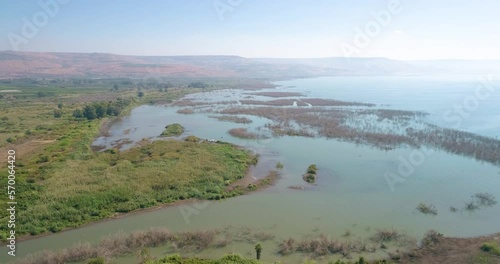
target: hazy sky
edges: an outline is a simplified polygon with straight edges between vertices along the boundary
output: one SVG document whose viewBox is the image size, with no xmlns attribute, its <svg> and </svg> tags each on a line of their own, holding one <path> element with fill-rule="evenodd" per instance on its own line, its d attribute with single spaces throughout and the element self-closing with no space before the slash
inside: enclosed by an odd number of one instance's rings
<svg viewBox="0 0 500 264">
<path fill-rule="evenodd" d="M 500 59 L 500 1 L 496 0 L 329 0 L 175 0 L 128 1 L 120 0 L 38 0 L 28 1 L 0 0 L 0 50 L 76 52 L 99 52 L 136 55 L 237 55 L 247 57 L 289 57 L 294 58 L 344 56 L 369 57 L 386 57 L 394 59 L 438 59 L 449 58 L 472 59 Z M 48 3 L 51 8 L 45 8 L 43 3 Z"/>
</svg>

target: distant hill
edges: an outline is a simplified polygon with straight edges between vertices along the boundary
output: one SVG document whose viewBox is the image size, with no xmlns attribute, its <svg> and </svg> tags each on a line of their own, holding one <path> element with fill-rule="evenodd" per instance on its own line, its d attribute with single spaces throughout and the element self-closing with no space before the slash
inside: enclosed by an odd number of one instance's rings
<svg viewBox="0 0 500 264">
<path fill-rule="evenodd" d="M 201 78 L 206 77 L 229 78 L 233 77 L 271 79 L 282 79 L 325 76 L 348 75 L 405 75 L 438 74 L 446 73 L 453 74 L 478 74 L 485 75 L 500 71 L 500 61 L 468 61 L 464 60 L 420 61 L 400 61 L 383 58 L 341 58 L 337 57 L 306 59 L 245 58 L 236 56 L 134 56 L 99 53 L 65 53 L 0 51 L 0 78 L 21 78 L 25 77 L 48 78 L 112 78 L 119 77 L 144 78 L 157 76 L 166 77 L 186 77 Z"/>
</svg>

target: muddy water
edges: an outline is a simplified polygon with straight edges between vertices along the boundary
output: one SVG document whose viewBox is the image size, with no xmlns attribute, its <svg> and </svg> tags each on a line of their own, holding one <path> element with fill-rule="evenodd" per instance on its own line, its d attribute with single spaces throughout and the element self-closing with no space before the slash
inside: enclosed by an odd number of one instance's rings
<svg viewBox="0 0 500 264">
<path fill-rule="evenodd" d="M 173 231 L 242 227 L 274 234 L 275 239 L 264 243 L 263 258 L 267 260 L 279 259 L 276 253 L 277 241 L 290 237 L 311 237 L 322 233 L 341 238 L 347 229 L 353 233 L 352 238 L 367 238 L 380 228 L 394 228 L 420 238 L 428 229 L 435 229 L 447 235 L 463 237 L 480 235 L 498 232 L 500 217 L 499 205 L 472 212 L 464 210 L 465 203 L 471 200 L 471 196 L 479 192 L 488 192 L 500 199 L 500 168 L 464 157 L 427 149 L 400 148 L 389 151 L 383 151 L 370 147 L 320 138 L 287 137 L 253 140 L 236 139 L 227 134 L 228 129 L 245 126 L 251 130 L 268 122 L 265 118 L 246 116 L 254 121 L 250 124 L 236 124 L 209 118 L 207 114 L 182 115 L 175 112 L 179 108 L 159 106 L 140 106 L 133 110 L 130 115 L 112 123 L 109 137 L 98 138 L 94 144 L 110 147 L 125 139 L 133 143 L 120 145 L 123 149 L 144 138 L 155 140 L 167 124 L 180 122 L 187 130 L 182 136 L 193 135 L 206 139 L 224 140 L 252 149 L 261 155 L 260 164 L 253 172 L 255 177 L 261 177 L 279 161 L 283 163 L 282 177 L 275 186 L 252 194 L 220 201 L 180 205 L 103 222 L 78 229 L 18 243 L 20 256 L 46 249 L 62 248 L 80 241 L 97 241 L 104 236 L 122 231 L 126 232 L 154 227 L 166 227 Z M 222 248 L 203 251 L 196 254 L 205 257 L 217 257 L 224 253 L 235 252 L 249 256 L 253 256 L 253 243 L 235 243 Z M 314 87 L 310 82 L 315 80 L 301 80 L 280 83 L 289 86 L 294 83 L 296 87 L 284 87 L 280 89 L 320 95 L 325 79 L 318 79 Z M 227 91 L 189 96 L 201 100 L 230 100 L 247 96 L 249 92 Z M 491 122 L 478 127 L 475 122 L 464 120 L 464 124 L 470 124 L 467 129 L 494 136 L 500 134 L 500 130 Z M 304 183 L 301 176 L 310 163 L 316 163 L 320 171 L 315 185 Z M 323 97 L 345 100 L 364 101 L 364 97 L 358 99 L 340 87 L 336 93 L 326 91 Z M 438 216 L 423 215 L 414 209 L 420 202 L 433 203 L 438 211 Z M 386 175 L 401 174 L 398 169 L 404 172 L 405 179 L 391 188 Z M 434 102 L 428 108 L 435 114 L 429 118 L 438 119 L 440 109 L 447 108 Z M 491 119 L 495 120 L 498 109 L 484 102 L 485 107 L 490 107 Z M 168 248 L 158 248 L 151 251 L 158 256 L 168 253 Z M 135 257 L 120 258 L 120 263 L 135 263 Z M 305 256 L 293 255 L 287 258 L 292 262 L 297 262 Z M 331 85 L 336 86 L 349 80 L 330 80 Z M 304 190 L 294 190 L 287 187 L 296 185 L 303 186 Z M 405 81 L 392 80 L 392 84 L 399 82 L 401 86 L 408 85 Z M 457 212 L 450 212 L 450 206 L 457 207 Z M 389 81 L 382 79 L 375 87 Z M 465 89 L 459 89 L 464 96 L 468 95 Z M 406 108 L 419 108 L 408 103 Z M 351 80 L 353 86 L 361 85 Z M 433 86 L 438 84 L 427 79 Z M 453 81 L 448 88 L 456 86 Z M 462 88 L 468 83 L 460 83 Z M 441 90 L 437 94 L 447 94 Z"/>
</svg>

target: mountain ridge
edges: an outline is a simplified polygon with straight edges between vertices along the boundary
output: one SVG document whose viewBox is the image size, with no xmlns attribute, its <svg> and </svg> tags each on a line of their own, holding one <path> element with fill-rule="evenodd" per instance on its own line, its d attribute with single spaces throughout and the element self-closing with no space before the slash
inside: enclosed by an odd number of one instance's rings
<svg viewBox="0 0 500 264">
<path fill-rule="evenodd" d="M 470 74 L 485 75 L 500 71 L 500 60 L 438 60 L 404 61 L 390 59 L 382 57 L 360 58 L 327 57 L 323 58 L 249 58 L 233 55 L 197 55 L 151 56 L 122 55 L 109 53 L 46 52 L 0 51 L 0 78 L 79 78 L 114 78 L 118 77 L 143 78 L 149 76 L 203 78 L 213 77 L 222 78 L 250 78 L 273 79 L 301 78 L 327 76 L 364 75 L 415 75 L 448 73 L 453 74 Z"/>
</svg>

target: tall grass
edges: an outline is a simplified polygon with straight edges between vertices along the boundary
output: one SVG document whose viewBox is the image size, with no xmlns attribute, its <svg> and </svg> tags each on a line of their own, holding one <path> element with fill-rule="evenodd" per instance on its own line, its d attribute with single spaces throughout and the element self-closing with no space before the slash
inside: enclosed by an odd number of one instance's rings
<svg viewBox="0 0 500 264">
<path fill-rule="evenodd" d="M 26 91 L 8 100 L 0 99 L 0 145 L 2 149 L 15 147 L 17 154 L 16 187 L 21 190 L 16 198 L 23 201 L 18 210 L 18 235 L 30 234 L 35 235 L 47 232 L 55 232 L 134 210 L 191 198 L 208 199 L 221 198 L 239 194 L 236 192 L 226 195 L 225 182 L 241 179 L 252 162 L 251 154 L 230 144 L 215 144 L 171 141 L 154 143 L 123 152 L 111 151 L 96 154 L 91 148 L 91 144 L 105 120 L 78 120 L 72 117 L 72 112 L 86 103 L 105 101 L 111 98 L 129 98 L 136 97 L 135 89 L 131 90 L 122 85 L 120 92 L 109 92 L 113 84 L 98 80 L 83 84 L 74 85 L 69 82 L 58 81 L 53 85 L 66 85 L 64 89 L 52 88 L 50 83 L 36 84 L 19 84 L 15 81 L 2 88 L 14 87 Z M 165 92 L 148 90 L 144 98 L 135 100 L 124 112 L 129 111 L 133 106 L 153 100 L 173 100 L 188 93 L 200 91 L 196 89 L 191 90 L 172 88 Z M 61 118 L 54 118 L 53 110 L 58 108 L 58 103 L 63 103 Z M 35 97 L 38 91 L 50 91 L 54 94 L 41 98 Z M 1 225 L 0 230 L 0 238 L 5 239 L 7 232 L 6 226 Z M 7 219 L 6 211 L 1 211 L 0 221 Z M 11 146 L 5 140 L 9 137 L 13 138 Z M 5 182 L 0 182 L 0 187 L 5 188 Z M 1 196 L 0 202 L 4 202 L 5 196 Z"/>
</svg>

